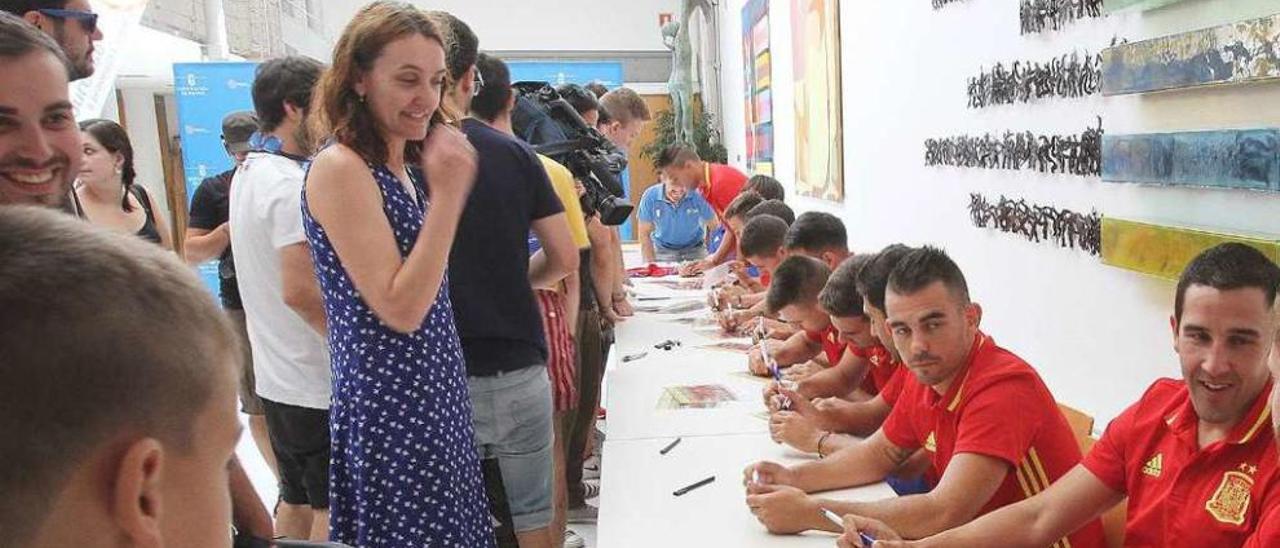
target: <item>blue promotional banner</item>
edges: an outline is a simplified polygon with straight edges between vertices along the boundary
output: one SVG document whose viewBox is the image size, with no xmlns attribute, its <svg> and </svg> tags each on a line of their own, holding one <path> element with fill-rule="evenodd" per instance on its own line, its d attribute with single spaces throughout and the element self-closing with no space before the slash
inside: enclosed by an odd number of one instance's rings
<svg viewBox="0 0 1280 548">
<path fill-rule="evenodd" d="M 544 81 L 556 86 L 567 83 L 584 85 L 597 80 L 610 89 L 623 84 L 623 68 L 621 62 L 613 61 L 508 61 L 508 65 L 512 82 L 527 81 Z"/>
<path fill-rule="evenodd" d="M 556 86 L 567 83 L 583 85 L 595 81 L 611 89 L 623 85 L 623 67 L 621 62 L 615 61 L 508 61 L 508 65 L 512 82 L 529 81 L 544 81 Z M 620 227 L 620 235 L 623 240 L 632 240 L 632 224 L 629 220 Z M 622 175 L 623 188 L 629 200 L 630 185 L 628 168 Z"/>
<path fill-rule="evenodd" d="M 174 82 L 188 206 L 197 188 L 203 180 L 232 168 L 234 163 L 221 142 L 221 122 L 226 113 L 253 109 L 251 90 L 257 64 L 248 62 L 212 62 L 208 63 L 174 63 Z M 209 261 L 199 266 L 200 277 L 215 295 L 220 292 L 217 261 Z"/>
</svg>

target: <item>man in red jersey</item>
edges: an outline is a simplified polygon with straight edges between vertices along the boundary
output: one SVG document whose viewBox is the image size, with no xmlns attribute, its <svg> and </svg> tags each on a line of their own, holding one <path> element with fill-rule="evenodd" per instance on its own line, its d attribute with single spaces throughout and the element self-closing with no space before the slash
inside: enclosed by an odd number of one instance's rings
<svg viewBox="0 0 1280 548">
<path fill-rule="evenodd" d="M 967 284 L 958 266 L 943 251 L 926 246 L 904 255 L 891 273 L 886 294 L 887 324 L 911 374 L 883 426 L 865 441 L 839 451 L 828 458 L 790 468 L 763 461 L 746 468 L 748 496 L 745 501 L 760 521 L 773 533 L 793 533 L 811 529 L 841 530 L 824 516 L 823 510 L 872 517 L 911 537 L 924 537 L 959 526 L 978 516 L 1031 497 L 1046 488 L 1079 462 L 1082 455 L 1067 422 L 1034 369 L 979 330 L 981 309 L 969 299 Z M 939 479 L 931 492 L 872 502 L 851 502 L 818 498 L 805 494 L 883 481 L 919 449 L 930 456 L 930 476 Z M 1086 527 L 1064 539 L 1048 541 L 1078 548 L 1104 546 L 1101 524 L 1095 519 Z"/>
<path fill-rule="evenodd" d="M 732 166 L 707 162 L 701 159 L 693 146 L 685 143 L 677 143 L 669 146 L 661 152 L 655 162 L 655 167 L 675 184 L 700 193 L 711 205 L 716 212 L 722 226 L 726 223 L 725 211 L 747 182 L 747 176 Z M 696 263 L 697 267 L 688 274 L 694 274 L 698 271 L 708 269 L 726 261 L 730 253 L 737 249 L 737 241 L 732 231 L 726 229 L 724 238 L 714 254 Z"/>
</svg>

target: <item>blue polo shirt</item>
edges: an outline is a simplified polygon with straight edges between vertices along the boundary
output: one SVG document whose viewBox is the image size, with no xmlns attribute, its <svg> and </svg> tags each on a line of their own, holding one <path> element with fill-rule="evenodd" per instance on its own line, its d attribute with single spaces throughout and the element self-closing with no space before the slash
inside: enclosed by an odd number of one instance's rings
<svg viewBox="0 0 1280 548">
<path fill-rule="evenodd" d="M 649 187 L 643 194 L 639 204 L 638 219 L 642 222 L 652 223 L 654 227 L 651 238 L 655 246 L 675 250 L 689 248 L 703 244 L 705 224 L 716 218 L 714 210 L 699 192 L 687 192 L 680 202 L 673 204 L 665 198 L 664 185 L 656 184 Z"/>
</svg>

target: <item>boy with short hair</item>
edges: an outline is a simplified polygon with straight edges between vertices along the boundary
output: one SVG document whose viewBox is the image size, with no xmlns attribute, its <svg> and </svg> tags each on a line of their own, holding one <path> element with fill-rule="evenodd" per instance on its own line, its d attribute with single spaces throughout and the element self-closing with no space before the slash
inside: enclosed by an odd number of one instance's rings
<svg viewBox="0 0 1280 548">
<path fill-rule="evenodd" d="M 228 474 L 241 429 L 236 412 L 236 382 L 240 352 L 231 326 L 195 275 L 171 253 L 131 236 L 101 230 L 52 210 L 3 205 L 0 211 L 0 346 L 5 352 L 4 367 L 0 367 L 0 432 L 0 460 L 8 472 L 0 474 L 0 490 L 7 501 L 0 506 L 0 527 L 6 545 L 44 547 L 105 545 L 218 547 L 231 542 L 231 509 Z"/>
</svg>

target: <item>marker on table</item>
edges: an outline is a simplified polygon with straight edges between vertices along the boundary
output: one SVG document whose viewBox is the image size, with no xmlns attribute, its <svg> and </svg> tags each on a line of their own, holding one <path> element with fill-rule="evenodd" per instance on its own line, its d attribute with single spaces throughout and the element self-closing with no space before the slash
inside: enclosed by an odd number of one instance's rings
<svg viewBox="0 0 1280 548">
<path fill-rule="evenodd" d="M 693 490 L 714 482 L 716 476 L 711 476 L 688 486 L 679 489 L 673 492 L 673 496 L 681 496 Z"/>
<path fill-rule="evenodd" d="M 822 511 L 827 519 L 838 527 L 843 528 L 844 526 L 842 518 L 840 516 L 828 509 L 823 508 Z M 864 547 L 870 548 L 877 539 L 863 532 L 859 532 L 859 537 Z"/>
<path fill-rule="evenodd" d="M 665 455 L 681 442 L 682 438 L 678 437 L 662 449 L 660 451 L 660 455 Z"/>
</svg>

